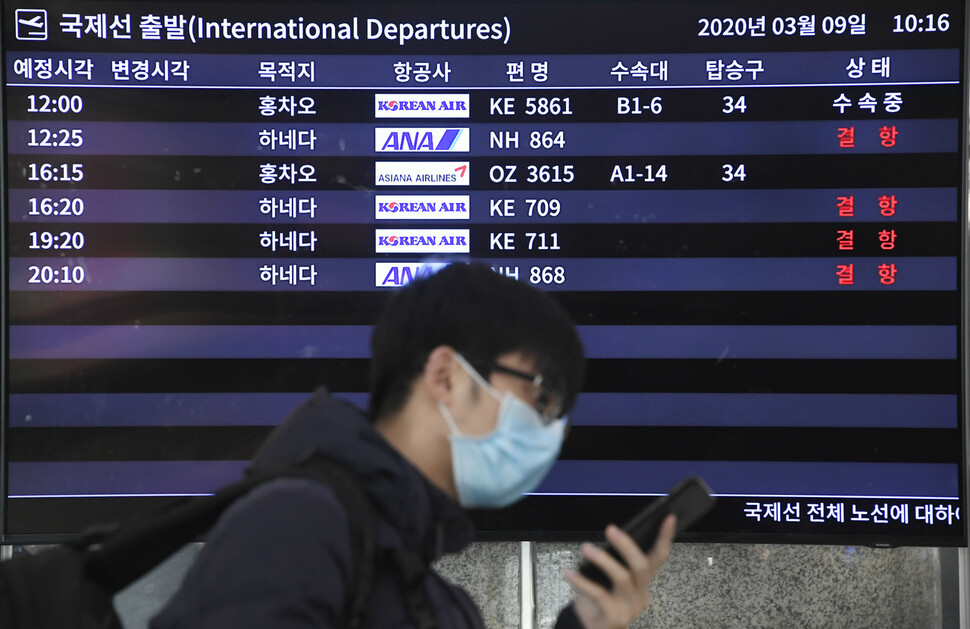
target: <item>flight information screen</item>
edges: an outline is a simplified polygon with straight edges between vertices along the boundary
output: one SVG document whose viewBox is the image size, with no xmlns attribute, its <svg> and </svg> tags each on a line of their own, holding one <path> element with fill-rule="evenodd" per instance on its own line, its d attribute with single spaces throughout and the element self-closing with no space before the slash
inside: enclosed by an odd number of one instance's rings
<svg viewBox="0 0 970 629">
<path fill-rule="evenodd" d="M 560 460 L 536 492 L 509 510 L 474 513 L 483 537 L 572 539 L 622 519 L 687 475 L 701 475 L 720 498 L 714 511 L 697 525 L 695 540 L 960 545 L 967 543 L 965 386 L 966 8 L 963 1 L 638 2 L 118 2 L 2 1 L 4 286 L 3 540 L 47 540 L 154 509 L 174 497 L 204 494 L 236 478 L 263 438 L 313 389 L 324 384 L 337 395 L 366 406 L 370 329 L 391 291 L 446 264 L 472 260 L 552 293 L 575 318 L 588 355 L 588 377 Z"/>
</svg>

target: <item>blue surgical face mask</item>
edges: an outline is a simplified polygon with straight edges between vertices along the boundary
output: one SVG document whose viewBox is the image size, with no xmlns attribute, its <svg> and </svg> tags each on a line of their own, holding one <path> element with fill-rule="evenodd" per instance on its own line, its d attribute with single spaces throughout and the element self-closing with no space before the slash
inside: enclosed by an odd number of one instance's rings
<svg viewBox="0 0 970 629">
<path fill-rule="evenodd" d="M 566 422 L 564 418 L 545 423 L 537 410 L 510 392 L 501 395 L 462 357 L 456 353 L 456 359 L 478 384 L 500 402 L 497 425 L 491 433 L 484 435 L 467 435 L 459 430 L 450 411 L 444 403 L 439 402 L 439 408 L 451 431 L 450 439 L 454 479 L 459 503 L 465 507 L 503 507 L 513 503 L 526 493 L 538 486 L 556 460 L 562 445 Z"/>
</svg>

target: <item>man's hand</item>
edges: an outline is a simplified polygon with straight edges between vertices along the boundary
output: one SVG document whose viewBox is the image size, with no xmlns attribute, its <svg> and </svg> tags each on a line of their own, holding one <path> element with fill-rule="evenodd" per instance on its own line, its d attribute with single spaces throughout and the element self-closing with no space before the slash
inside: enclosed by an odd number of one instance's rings
<svg viewBox="0 0 970 629">
<path fill-rule="evenodd" d="M 617 526 L 611 524 L 606 530 L 606 538 L 628 565 L 623 565 L 605 551 L 590 543 L 583 544 L 582 551 L 584 557 L 601 569 L 612 580 L 612 589 L 607 589 L 575 572 L 567 571 L 565 577 L 578 593 L 573 606 L 577 616 L 587 629 L 616 629 L 628 627 L 647 607 L 650 601 L 649 587 L 668 556 L 675 533 L 675 517 L 669 514 L 662 524 L 657 540 L 649 554 L 644 554 L 633 539 Z"/>
</svg>

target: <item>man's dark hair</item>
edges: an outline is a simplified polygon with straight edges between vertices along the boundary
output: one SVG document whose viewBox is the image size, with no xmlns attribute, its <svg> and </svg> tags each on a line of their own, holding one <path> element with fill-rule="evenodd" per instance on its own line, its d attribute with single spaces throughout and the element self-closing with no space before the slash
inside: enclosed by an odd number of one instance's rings
<svg viewBox="0 0 970 629">
<path fill-rule="evenodd" d="M 370 416 L 375 419 L 400 410 L 410 393 L 413 382 L 423 369 L 431 351 L 441 345 L 451 346 L 487 377 L 497 357 L 510 352 L 521 352 L 536 362 L 536 367 L 546 382 L 563 395 L 563 411 L 568 412 L 573 406 L 584 376 L 583 349 L 572 320 L 551 296 L 525 283 L 501 275 L 482 264 L 454 263 L 429 276 L 412 281 L 393 295 L 379 318 L 371 339 L 372 360 L 370 374 Z"/>
</svg>

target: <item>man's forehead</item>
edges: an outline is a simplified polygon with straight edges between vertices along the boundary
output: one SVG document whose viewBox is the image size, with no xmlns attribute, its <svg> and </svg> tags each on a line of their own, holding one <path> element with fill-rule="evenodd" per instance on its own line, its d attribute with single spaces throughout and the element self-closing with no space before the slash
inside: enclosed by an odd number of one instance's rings
<svg viewBox="0 0 970 629">
<path fill-rule="evenodd" d="M 536 374 L 538 371 L 536 358 L 532 354 L 522 351 L 503 353 L 496 358 L 496 363 L 525 373 Z"/>
</svg>

